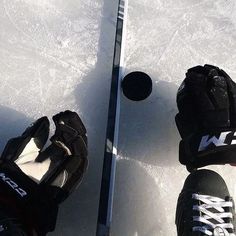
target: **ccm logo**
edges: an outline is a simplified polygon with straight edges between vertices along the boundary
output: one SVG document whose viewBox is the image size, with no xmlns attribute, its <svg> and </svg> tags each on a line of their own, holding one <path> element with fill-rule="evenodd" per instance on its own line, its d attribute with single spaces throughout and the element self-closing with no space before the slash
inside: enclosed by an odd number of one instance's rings
<svg viewBox="0 0 236 236">
<path fill-rule="evenodd" d="M 216 147 L 220 146 L 231 145 L 236 144 L 236 132 L 234 131 L 235 132 L 229 131 L 225 131 L 227 132 L 222 132 L 218 138 L 215 136 L 210 137 L 210 135 L 203 136 L 200 143 L 198 150 L 199 151 L 203 151 L 207 149 L 207 148 L 210 144 L 214 144 Z"/>
<path fill-rule="evenodd" d="M 2 180 L 3 181 L 6 183 L 13 189 L 22 197 L 26 196 L 27 194 L 27 192 L 20 188 L 19 187 L 15 182 L 10 179 L 11 178 L 6 177 L 4 173 L 0 173 L 0 177 Z"/>
</svg>

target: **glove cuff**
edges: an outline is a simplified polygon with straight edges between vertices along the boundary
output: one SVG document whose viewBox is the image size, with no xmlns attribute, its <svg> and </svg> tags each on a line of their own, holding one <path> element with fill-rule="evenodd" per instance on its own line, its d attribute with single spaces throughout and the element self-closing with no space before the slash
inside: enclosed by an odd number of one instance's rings
<svg viewBox="0 0 236 236">
<path fill-rule="evenodd" d="M 216 164 L 236 164 L 236 129 L 221 129 L 216 131 L 211 131 L 203 133 L 194 134 L 181 141 L 179 147 L 179 160 L 181 164 L 186 165 L 187 169 L 190 171 L 197 168 L 209 165 Z"/>
<path fill-rule="evenodd" d="M 15 208 L 21 212 L 24 222 L 26 222 L 36 230 L 39 235 L 44 235 L 48 232 L 53 231 L 55 227 L 58 209 L 57 205 L 49 195 L 48 191 L 44 185 L 39 185 L 32 180 L 20 170 L 20 169 L 16 164 L 12 163 L 5 162 L 0 164 L 0 191 L 1 199 L 11 199 L 13 204 L 15 205 Z"/>
</svg>

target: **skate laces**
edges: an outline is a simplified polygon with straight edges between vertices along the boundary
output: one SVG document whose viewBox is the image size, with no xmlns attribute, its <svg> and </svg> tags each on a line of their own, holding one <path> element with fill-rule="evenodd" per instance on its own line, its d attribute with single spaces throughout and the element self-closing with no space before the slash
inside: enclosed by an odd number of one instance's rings
<svg viewBox="0 0 236 236">
<path fill-rule="evenodd" d="M 207 195 L 193 194 L 192 193 L 192 198 L 199 201 L 198 204 L 193 206 L 193 210 L 200 212 L 199 216 L 193 216 L 193 221 L 195 222 L 199 222 L 202 224 L 199 226 L 195 226 L 193 227 L 193 231 L 197 232 L 196 231 L 204 233 L 205 235 L 214 236 L 236 236 L 236 234 L 230 232 L 234 232 L 234 227 L 232 223 L 233 215 L 231 212 L 226 212 L 224 208 L 233 208 L 233 202 L 229 200 L 229 201 L 220 198 Z"/>
</svg>

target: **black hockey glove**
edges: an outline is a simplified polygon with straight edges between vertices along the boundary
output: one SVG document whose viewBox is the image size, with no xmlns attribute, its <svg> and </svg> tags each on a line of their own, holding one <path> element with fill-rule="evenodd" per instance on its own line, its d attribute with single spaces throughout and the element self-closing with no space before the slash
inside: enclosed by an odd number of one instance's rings
<svg viewBox="0 0 236 236">
<path fill-rule="evenodd" d="M 51 138 L 51 144 L 43 151 L 41 151 L 47 141 L 49 134 L 49 121 L 47 117 L 43 117 L 39 119 L 28 128 L 25 131 L 21 136 L 9 140 L 4 150 L 0 159 L 0 233 L 8 232 L 11 228 L 8 219 L 15 218 L 17 223 L 23 225 L 25 232 L 29 233 L 29 228 L 35 230 L 38 235 L 44 235 L 48 232 L 54 230 L 55 226 L 58 208 L 59 203 L 66 199 L 69 195 L 81 181 L 88 164 L 87 155 L 87 143 L 86 130 L 78 115 L 74 112 L 66 111 L 58 114 L 53 117 L 56 128 L 55 134 Z M 5 212 L 8 218 L 4 217 Z"/>
<path fill-rule="evenodd" d="M 236 164 L 236 85 L 225 71 L 211 65 L 205 65 L 203 66 L 197 66 L 192 68 L 187 71 L 186 76 L 177 93 L 177 104 L 179 112 L 176 116 L 176 123 L 182 139 L 179 146 L 179 159 L 182 164 L 186 165 L 188 170 L 190 171 L 197 168 L 212 164 Z"/>
</svg>

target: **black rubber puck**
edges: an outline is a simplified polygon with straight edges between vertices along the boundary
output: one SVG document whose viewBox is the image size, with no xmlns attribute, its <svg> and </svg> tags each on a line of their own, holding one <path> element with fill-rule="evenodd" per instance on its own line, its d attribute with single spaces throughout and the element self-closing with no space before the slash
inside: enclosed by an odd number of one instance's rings
<svg viewBox="0 0 236 236">
<path fill-rule="evenodd" d="M 151 94 L 152 90 L 152 81 L 150 77 L 146 73 L 138 71 L 136 71 L 128 74 L 124 77 L 121 84 L 123 93 L 128 99 L 135 101 L 140 101 L 145 99 Z"/>
</svg>

